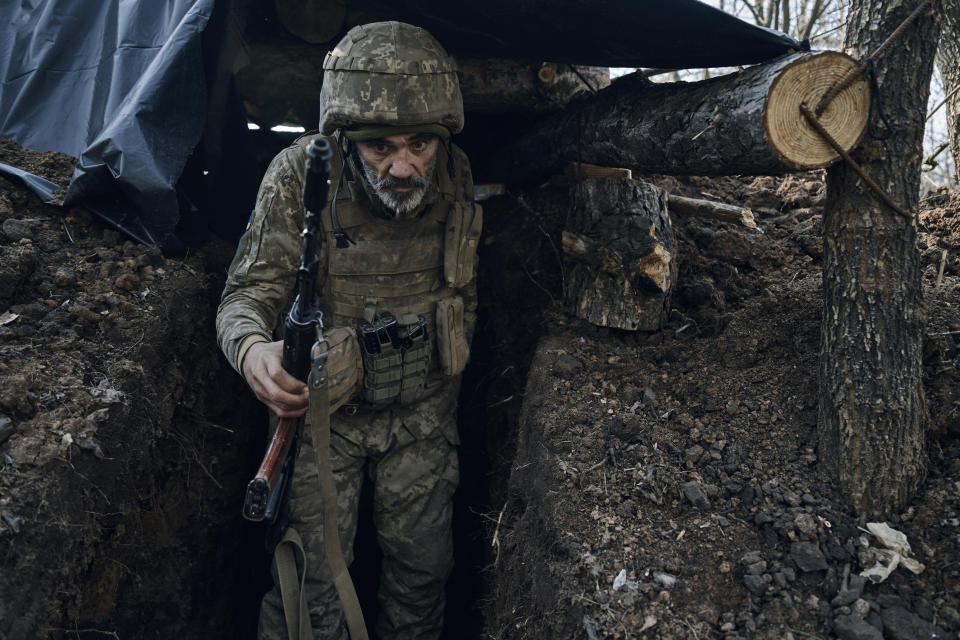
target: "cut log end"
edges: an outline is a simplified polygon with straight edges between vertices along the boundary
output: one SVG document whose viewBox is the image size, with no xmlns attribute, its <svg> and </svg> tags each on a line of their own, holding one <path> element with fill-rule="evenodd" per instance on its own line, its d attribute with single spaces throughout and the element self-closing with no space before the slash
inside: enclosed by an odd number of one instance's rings
<svg viewBox="0 0 960 640">
<path fill-rule="evenodd" d="M 812 108 L 830 88 L 839 82 L 858 63 L 850 57 L 840 52 L 825 52 L 820 54 L 802 58 L 782 71 L 772 84 L 765 104 L 763 123 L 773 150 L 784 164 L 800 171 L 827 167 L 839 158 L 838 154 L 805 119 L 799 109 L 804 102 Z M 870 98 L 869 84 L 855 82 L 838 94 L 820 118 L 821 125 L 848 151 L 857 145 L 865 131 L 869 114 Z"/>
</svg>

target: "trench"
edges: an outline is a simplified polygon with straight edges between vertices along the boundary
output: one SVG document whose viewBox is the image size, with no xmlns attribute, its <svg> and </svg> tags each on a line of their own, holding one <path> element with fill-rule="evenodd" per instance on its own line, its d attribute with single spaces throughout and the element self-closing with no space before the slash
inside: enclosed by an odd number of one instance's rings
<svg viewBox="0 0 960 640">
<path fill-rule="evenodd" d="M 108 418 L 93 432 L 106 453 L 101 457 L 74 446 L 65 458 L 53 458 L 44 466 L 18 465 L 8 456 L 0 461 L 4 517 L 17 518 L 19 532 L 0 527 L 0 550 L 6 579 L 0 582 L 0 637 L 84 640 L 104 636 L 122 638 L 255 638 L 260 598 L 271 585 L 261 526 L 244 521 L 239 513 L 243 492 L 265 449 L 267 414 L 218 351 L 213 329 L 217 305 L 236 242 L 226 233 L 202 243 L 185 256 L 166 256 L 162 275 L 134 299 L 139 311 L 119 325 L 96 312 L 84 326 L 45 319 L 39 324 L 52 358 L 71 361 L 77 380 L 71 395 L 87 404 L 61 406 L 54 402 L 41 405 L 5 446 L 15 445 L 21 437 L 46 443 L 60 410 L 86 411 L 106 406 Z M 493 539 L 504 505 L 524 387 L 535 342 L 543 332 L 542 312 L 560 298 L 559 254 L 550 237 L 559 237 L 558 203 L 535 188 L 487 200 L 478 276 L 479 309 L 470 362 L 464 375 L 460 405 L 460 485 L 454 499 L 455 567 L 448 583 L 445 638 L 482 638 L 493 597 Z M 375 598 L 379 555 L 369 517 L 369 489 L 364 496 L 354 573 L 370 624 L 377 613 Z M 99 254 L 135 260 L 147 251 L 91 219 L 77 239 L 100 270 Z M 17 303 L 53 296 L 55 302 L 92 299 L 113 277 L 60 291 L 24 289 Z M 493 159 L 463 144 L 476 161 L 477 183 L 486 180 Z M 123 401 L 107 406 L 96 392 L 106 380 Z M 13 187 L 17 206 L 33 207 L 31 197 Z M 39 220 L 60 213 L 48 208 L 30 213 Z M 202 208 L 210 204 L 195 193 L 194 202 Z M 68 325 L 81 334 L 71 343 Z M 51 265 L 63 257 L 50 252 Z M 22 353 L 15 342 L 8 352 Z"/>
<path fill-rule="evenodd" d="M 471 359 L 463 377 L 458 417 L 460 441 L 460 483 L 454 498 L 454 568 L 447 586 L 444 639 L 466 640 L 484 637 L 486 608 L 492 601 L 494 548 L 491 543 L 496 532 L 498 518 L 506 502 L 506 494 L 526 376 L 536 341 L 543 331 L 541 313 L 551 302 L 549 286 L 559 292 L 559 271 L 554 250 L 542 230 L 544 221 L 518 214 L 521 207 L 512 196 L 485 202 L 485 242 L 481 248 L 478 278 L 479 307 L 477 325 L 471 348 Z M 362 490 L 354 559 L 351 571 L 369 628 L 373 629 L 378 611 L 376 596 L 381 556 L 372 520 L 372 487 L 367 480 Z M 239 588 L 236 600 L 254 607 L 270 584 L 267 562 L 262 562 L 256 579 Z M 259 553 L 262 532 L 258 526 L 245 526 L 244 547 Z M 262 432 L 263 414 L 241 428 Z M 249 638 L 256 636 L 254 622 L 249 623 Z M 541 278 L 543 289 L 531 282 L 531 277 Z M 250 445 L 257 451 L 262 451 L 261 441 Z M 250 461 L 251 473 L 259 460 Z"/>
</svg>

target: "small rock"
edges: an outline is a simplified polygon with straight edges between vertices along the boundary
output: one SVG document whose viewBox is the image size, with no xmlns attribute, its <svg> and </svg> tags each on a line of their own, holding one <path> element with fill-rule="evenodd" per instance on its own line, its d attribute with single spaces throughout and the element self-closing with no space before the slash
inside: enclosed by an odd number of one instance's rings
<svg viewBox="0 0 960 640">
<path fill-rule="evenodd" d="M 703 447 L 695 443 L 694 445 L 686 449 L 684 453 L 685 462 L 688 468 L 693 467 L 700 459 L 704 452 Z"/>
<path fill-rule="evenodd" d="M 158 249 L 150 248 L 136 258 L 136 263 L 138 267 L 157 267 L 164 264 L 164 258 L 161 251 Z"/>
<path fill-rule="evenodd" d="M 847 606 L 855 602 L 859 598 L 860 593 L 852 589 L 847 589 L 839 592 L 831 601 L 831 605 L 835 607 Z"/>
<path fill-rule="evenodd" d="M 862 598 L 858 598 L 851 606 L 853 613 L 863 618 L 866 618 L 870 612 L 870 603 Z"/>
<path fill-rule="evenodd" d="M 643 399 L 645 404 L 652 405 L 657 405 L 657 397 L 653 390 L 649 387 L 643 387 Z"/>
<path fill-rule="evenodd" d="M 676 576 L 667 573 L 659 572 L 655 572 L 653 575 L 654 582 L 659 585 L 667 589 L 672 588 L 676 584 L 677 580 Z"/>
<path fill-rule="evenodd" d="M 876 611 L 871 610 L 865 619 L 869 624 L 877 629 L 882 633 L 883 631 L 883 623 L 880 614 Z"/>
<path fill-rule="evenodd" d="M 127 291 L 133 291 L 139 288 L 141 283 L 139 277 L 131 273 L 127 273 L 117 277 L 113 285 L 117 288 Z"/>
<path fill-rule="evenodd" d="M 688 501 L 698 508 L 704 509 L 709 507 L 709 501 L 699 482 L 695 480 L 691 480 L 682 484 L 681 489 Z"/>
<path fill-rule="evenodd" d="M 790 556 L 800 569 L 805 572 L 824 570 L 828 568 L 825 558 L 818 545 L 811 542 L 799 541 L 801 542 L 794 542 L 791 546 Z"/>
<path fill-rule="evenodd" d="M 743 579 L 744 584 L 748 590 L 756 595 L 762 595 L 766 590 L 767 584 L 760 575 L 746 574 Z"/>
<path fill-rule="evenodd" d="M 882 608 L 894 608 L 898 607 L 902 608 L 906 608 L 906 604 L 902 598 L 894 594 L 885 593 L 877 596 L 876 600 L 878 605 Z"/>
<path fill-rule="evenodd" d="M 569 379 L 575 376 L 584 366 L 582 362 L 576 358 L 568 354 L 561 354 L 557 359 L 554 365 L 554 373 L 560 377 L 565 379 Z"/>
<path fill-rule="evenodd" d="M 918 598 L 913 603 L 914 610 L 919 617 L 925 620 L 933 622 L 934 617 L 934 613 L 928 602 L 922 598 Z"/>
<path fill-rule="evenodd" d="M 945 605 L 939 608 L 939 613 L 942 618 L 956 629 L 960 628 L 960 612 L 955 608 L 948 605 Z"/>
<path fill-rule="evenodd" d="M 947 637 L 946 632 L 930 622 L 926 621 L 902 607 L 882 608 L 881 617 L 886 635 L 893 640 L 911 640 L 941 638 Z"/>
<path fill-rule="evenodd" d="M 14 423 L 9 417 L 4 416 L 0 416 L 0 444 L 6 441 L 16 430 Z"/>
<path fill-rule="evenodd" d="M 76 284 L 77 280 L 75 273 L 69 269 L 61 267 L 56 272 L 53 278 L 54 282 L 57 286 L 66 288 L 74 286 Z"/>
<path fill-rule="evenodd" d="M 774 522 L 775 518 L 767 511 L 758 511 L 754 518 L 755 524 L 760 525 L 768 524 Z"/>
<path fill-rule="evenodd" d="M 29 221 L 10 218 L 4 221 L 0 227 L 3 233 L 8 237 L 11 242 L 17 242 L 23 239 L 33 239 L 33 230 L 34 224 Z"/>
<path fill-rule="evenodd" d="M 806 513 L 800 513 L 794 518 L 793 525 L 802 538 L 812 540 L 816 539 L 818 529 L 818 525 L 817 521 L 813 515 Z"/>
<path fill-rule="evenodd" d="M 840 640 L 883 640 L 883 634 L 860 617 L 853 615 L 840 615 L 834 621 L 834 630 Z"/>
<path fill-rule="evenodd" d="M 621 389 L 621 399 L 625 406 L 630 407 L 637 403 L 641 402 L 642 396 L 642 391 L 636 386 L 630 383 L 625 383 Z"/>
</svg>

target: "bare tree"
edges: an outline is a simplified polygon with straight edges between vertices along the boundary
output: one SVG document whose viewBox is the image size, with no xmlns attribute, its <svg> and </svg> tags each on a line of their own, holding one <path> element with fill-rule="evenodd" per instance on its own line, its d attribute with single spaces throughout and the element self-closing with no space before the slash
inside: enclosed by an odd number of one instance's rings
<svg viewBox="0 0 960 640">
<path fill-rule="evenodd" d="M 960 184 L 960 0 L 941 0 L 939 5 L 942 16 L 942 31 L 936 56 L 936 60 L 943 79 L 947 114 L 948 136 L 950 148 L 953 156 L 957 183 Z"/>
<path fill-rule="evenodd" d="M 818 30 L 826 31 L 833 28 L 843 14 L 843 2 L 839 0 L 737 0 L 731 8 L 731 12 L 750 18 L 759 25 L 778 30 L 791 35 L 801 40 L 814 37 Z"/>
<path fill-rule="evenodd" d="M 838 484 L 843 496 L 863 517 L 883 517 L 903 506 L 916 490 L 925 473 L 925 406 L 922 385 L 921 338 L 924 316 L 920 277 L 920 257 L 916 247 L 917 221 L 911 212 L 918 202 L 925 114 L 939 26 L 935 14 L 927 9 L 875 63 L 877 90 L 873 98 L 883 106 L 888 136 L 882 140 L 868 137 L 852 155 L 868 174 L 907 215 L 902 215 L 883 202 L 845 162 L 828 170 L 824 230 L 824 309 L 822 325 L 818 436 L 821 465 Z M 895 0 L 852 0 L 845 42 L 848 51 L 860 59 L 872 53 L 920 3 Z"/>
</svg>

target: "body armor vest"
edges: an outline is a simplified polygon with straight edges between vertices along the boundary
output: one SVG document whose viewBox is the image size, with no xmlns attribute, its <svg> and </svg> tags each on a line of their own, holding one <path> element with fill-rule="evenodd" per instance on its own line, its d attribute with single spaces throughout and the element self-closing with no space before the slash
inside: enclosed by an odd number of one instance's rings
<svg viewBox="0 0 960 640">
<path fill-rule="evenodd" d="M 337 248 L 328 204 L 322 216 L 327 259 L 327 275 L 323 283 L 321 302 L 331 326 L 355 326 L 388 311 L 401 325 L 418 316 L 423 318 L 431 344 L 429 373 L 441 370 L 448 375 L 458 374 L 465 364 L 468 353 L 463 331 L 463 303 L 457 291 L 473 280 L 476 251 L 482 223 L 482 209 L 472 201 L 473 187 L 465 155 L 455 149 L 456 176 L 451 180 L 446 147 L 440 143 L 432 186 L 424 197 L 425 205 L 416 217 L 387 219 L 376 214 L 363 187 L 350 179 L 351 173 L 347 172 L 337 195 L 336 214 L 340 225 L 354 244 L 345 248 Z M 343 170 L 338 157 L 331 168 L 331 184 L 335 185 Z M 336 189 L 330 188 L 331 201 Z"/>
</svg>

